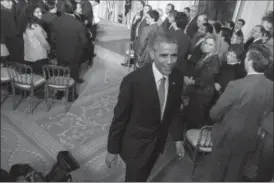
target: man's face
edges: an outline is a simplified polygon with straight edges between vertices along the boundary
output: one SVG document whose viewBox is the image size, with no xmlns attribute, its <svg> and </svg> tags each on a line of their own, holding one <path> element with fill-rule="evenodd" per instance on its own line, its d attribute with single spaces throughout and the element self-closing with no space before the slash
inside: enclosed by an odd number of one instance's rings
<svg viewBox="0 0 274 183">
<path fill-rule="evenodd" d="M 167 5 L 165 9 L 165 13 L 167 14 L 171 11 L 172 7 L 169 5 Z"/>
<path fill-rule="evenodd" d="M 196 7 L 191 7 L 190 11 L 189 15 L 190 13 L 190 17 L 195 17 L 197 15 L 198 11 Z"/>
<path fill-rule="evenodd" d="M 12 10 L 13 2 L 10 0 L 3 0 L 5 1 L 1 1 L 1 5 L 2 5 L 6 8 L 10 10 L 11 8 Z"/>
<path fill-rule="evenodd" d="M 255 26 L 252 31 L 252 37 L 255 39 L 261 38 L 262 37 L 262 33 L 260 27 L 256 26 Z"/>
<path fill-rule="evenodd" d="M 144 16 L 146 16 L 148 11 L 150 11 L 150 7 L 149 6 L 145 6 L 143 10 L 143 11 Z"/>
<path fill-rule="evenodd" d="M 200 32 L 202 34 L 206 34 L 206 29 L 204 25 L 201 25 L 198 30 L 198 32 Z"/>
<path fill-rule="evenodd" d="M 239 37 L 235 34 L 233 34 L 231 38 L 231 44 L 240 44 L 242 42 L 240 37 Z"/>
<path fill-rule="evenodd" d="M 238 30 L 242 28 L 243 26 L 243 25 L 241 21 L 237 21 L 235 27 L 236 30 Z"/>
<path fill-rule="evenodd" d="M 188 17 L 190 13 L 189 13 L 187 9 L 184 9 L 183 11 Z"/>
<path fill-rule="evenodd" d="M 206 23 L 203 16 L 199 16 L 197 20 L 197 25 L 199 28 L 205 23 Z"/>
<path fill-rule="evenodd" d="M 151 56 L 154 61 L 155 65 L 157 68 L 163 75 L 168 76 L 171 72 L 175 65 L 177 60 L 177 55 L 178 49 L 177 44 L 173 43 L 160 43 L 157 47 L 155 51 L 154 49 L 151 53 Z"/>
<path fill-rule="evenodd" d="M 266 30 L 267 31 L 272 32 L 273 28 L 273 23 L 267 21 L 263 21 L 261 24 Z"/>
<path fill-rule="evenodd" d="M 150 15 L 148 13 L 146 16 L 146 22 L 149 26 L 153 21 L 154 23 L 154 21 Z"/>
</svg>

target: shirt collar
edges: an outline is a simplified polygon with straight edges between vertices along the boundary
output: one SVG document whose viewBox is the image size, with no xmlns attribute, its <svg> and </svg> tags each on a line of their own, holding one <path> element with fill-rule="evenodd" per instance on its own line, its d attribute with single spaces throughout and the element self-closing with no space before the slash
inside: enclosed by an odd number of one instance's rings
<svg viewBox="0 0 274 183">
<path fill-rule="evenodd" d="M 258 39 L 254 39 L 253 43 L 259 40 L 261 40 L 261 38 L 256 38 Z"/>
<path fill-rule="evenodd" d="M 251 72 L 249 73 L 246 74 L 248 75 L 263 75 L 264 73 Z"/>
<path fill-rule="evenodd" d="M 163 75 L 164 74 L 159 73 L 161 72 L 156 68 L 154 61 L 152 65 L 153 72 L 155 79 L 156 83 L 158 83 L 164 76 L 167 80 L 168 77 Z"/>
</svg>

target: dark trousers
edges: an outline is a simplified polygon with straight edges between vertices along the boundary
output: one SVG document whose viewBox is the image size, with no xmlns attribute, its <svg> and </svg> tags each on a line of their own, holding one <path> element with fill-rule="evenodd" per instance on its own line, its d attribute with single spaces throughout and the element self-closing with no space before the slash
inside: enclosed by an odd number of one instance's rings
<svg viewBox="0 0 274 183">
<path fill-rule="evenodd" d="M 272 177 L 274 173 L 273 170 L 273 135 L 271 135 L 267 133 L 262 141 L 262 147 L 259 156 L 258 168 L 256 181 L 259 182 L 268 182 L 272 180 Z"/>
<path fill-rule="evenodd" d="M 47 59 L 40 59 L 42 60 L 38 60 L 34 62 L 27 61 L 23 61 L 23 65 L 24 64 L 31 66 L 33 70 L 33 72 L 39 75 L 43 75 L 43 66 L 49 64 L 49 60 Z"/>
<path fill-rule="evenodd" d="M 244 172 L 244 168 L 247 161 L 247 154 L 235 155 L 230 153 L 228 149 L 218 148 L 213 147 L 212 152 L 211 151 L 210 166 L 209 181 L 212 182 L 241 182 Z"/>
<path fill-rule="evenodd" d="M 126 171 L 125 182 L 146 182 L 148 178 L 155 163 L 159 156 L 159 152 L 155 151 L 157 150 L 155 149 L 151 156 L 148 159 L 148 161 L 141 164 L 139 164 L 141 162 L 137 162 L 139 165 L 131 163 L 126 163 Z"/>
<path fill-rule="evenodd" d="M 68 62 L 64 61 L 60 61 L 60 63 L 58 60 L 59 65 L 66 67 L 69 67 L 70 71 L 70 75 L 75 81 L 78 80 L 79 80 L 79 62 L 75 61 Z"/>
</svg>

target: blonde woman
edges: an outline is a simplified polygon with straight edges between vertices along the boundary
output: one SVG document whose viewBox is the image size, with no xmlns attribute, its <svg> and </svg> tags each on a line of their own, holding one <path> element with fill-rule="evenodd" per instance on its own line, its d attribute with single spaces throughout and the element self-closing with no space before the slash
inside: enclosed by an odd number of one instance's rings
<svg viewBox="0 0 274 183">
<path fill-rule="evenodd" d="M 209 119 L 209 112 L 215 93 L 214 83 L 219 72 L 220 66 L 220 62 L 219 57 L 216 51 L 216 40 L 214 36 L 208 36 L 203 40 L 201 47 L 203 54 L 202 58 L 196 63 L 193 73 L 189 77 L 185 77 L 185 83 L 189 88 L 185 91 L 185 95 L 189 96 L 189 104 L 185 109 L 183 117 L 185 122 L 187 122 L 188 128 L 201 128 L 201 126 L 206 125 Z"/>
</svg>

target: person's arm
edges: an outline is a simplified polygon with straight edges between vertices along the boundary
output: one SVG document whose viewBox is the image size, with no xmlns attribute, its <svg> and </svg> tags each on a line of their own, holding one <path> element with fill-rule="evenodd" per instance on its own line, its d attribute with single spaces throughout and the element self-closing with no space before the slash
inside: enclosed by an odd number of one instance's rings
<svg viewBox="0 0 274 183">
<path fill-rule="evenodd" d="M 123 80 L 120 86 L 120 92 L 119 94 L 117 103 L 114 109 L 114 115 L 109 131 L 107 149 L 108 152 L 112 154 L 116 154 L 120 153 L 122 139 L 124 135 L 124 132 L 129 121 L 130 120 L 131 108 L 133 100 L 132 99 L 133 95 L 132 86 L 129 76 L 126 76 Z"/>
<path fill-rule="evenodd" d="M 216 122 L 216 121 L 220 121 L 228 111 L 235 102 L 237 97 L 239 94 L 234 86 L 234 82 L 232 80 L 227 86 L 225 90 L 220 97 L 215 105 L 211 108 L 210 112 L 210 116 L 212 120 Z"/>
<path fill-rule="evenodd" d="M 50 49 L 50 45 L 48 43 L 46 39 L 46 37 L 44 33 L 44 31 L 40 26 L 36 26 L 34 29 L 34 33 L 37 38 L 43 47 L 48 50 Z"/>
</svg>

